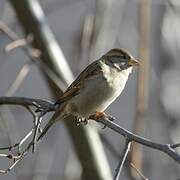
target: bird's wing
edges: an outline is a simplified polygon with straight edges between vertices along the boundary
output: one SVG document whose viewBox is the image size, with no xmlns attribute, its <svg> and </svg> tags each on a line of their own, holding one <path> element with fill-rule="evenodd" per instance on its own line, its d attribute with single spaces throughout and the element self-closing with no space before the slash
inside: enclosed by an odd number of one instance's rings
<svg viewBox="0 0 180 180">
<path fill-rule="evenodd" d="M 67 89 L 62 96 L 56 103 L 56 104 L 60 104 L 70 99 L 74 96 L 78 95 L 80 91 L 80 90 L 83 86 L 84 82 L 88 79 L 96 75 L 101 72 L 102 72 L 102 69 L 100 65 L 99 60 L 97 60 L 95 61 L 85 68 L 75 80 Z"/>
</svg>

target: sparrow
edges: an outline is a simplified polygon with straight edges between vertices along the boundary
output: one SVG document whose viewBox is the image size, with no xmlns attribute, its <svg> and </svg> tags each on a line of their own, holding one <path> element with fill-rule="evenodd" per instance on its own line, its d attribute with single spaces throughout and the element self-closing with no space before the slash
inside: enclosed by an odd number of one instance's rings
<svg viewBox="0 0 180 180">
<path fill-rule="evenodd" d="M 132 68 L 139 65 L 139 61 L 136 60 L 130 53 L 125 50 L 121 49 L 112 49 L 104 55 L 99 59 L 93 62 L 85 68 L 69 87 L 67 89 L 60 98 L 55 104 L 57 105 L 57 109 L 54 114 L 45 127 L 40 135 L 38 139 L 41 139 L 46 133 L 51 126 L 60 119 L 63 119 L 69 115 L 73 115 L 77 117 L 80 121 L 84 119 L 88 119 L 91 115 L 95 114 L 96 118 L 107 116 L 104 112 L 105 109 L 120 95 L 123 90 L 128 79 L 129 74 L 132 72 Z"/>
</svg>

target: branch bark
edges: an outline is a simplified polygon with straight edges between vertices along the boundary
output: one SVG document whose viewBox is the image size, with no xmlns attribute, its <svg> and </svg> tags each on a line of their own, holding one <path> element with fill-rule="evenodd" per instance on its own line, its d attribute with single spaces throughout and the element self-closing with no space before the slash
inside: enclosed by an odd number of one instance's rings
<svg viewBox="0 0 180 180">
<path fill-rule="evenodd" d="M 126 138 L 127 138 L 131 141 L 133 141 L 146 146 L 163 152 L 170 156 L 172 158 L 177 162 L 180 164 L 180 156 L 174 149 L 174 147 L 180 147 L 180 144 L 177 143 L 176 145 L 164 144 L 154 142 L 148 139 L 137 135 L 116 124 L 114 122 L 110 121 L 107 119 L 98 119 L 95 121 L 99 122 L 108 127 L 114 131 L 120 134 Z"/>
<path fill-rule="evenodd" d="M 120 174 L 124 165 L 126 159 L 129 151 L 130 151 L 131 143 L 132 142 L 127 139 L 126 142 L 126 144 L 121 156 L 120 161 L 116 170 L 116 173 L 114 177 L 114 180 L 118 180 L 120 176 Z"/>
<path fill-rule="evenodd" d="M 130 145 L 133 141 L 140 144 L 163 152 L 180 164 L 180 155 L 174 149 L 180 147 L 180 143 L 172 144 L 163 144 L 152 141 L 149 139 L 142 137 L 131 132 L 111 121 L 108 119 L 112 119 L 112 116 L 107 117 L 103 119 L 96 119 L 94 115 L 90 116 L 90 120 L 94 120 L 99 123 L 103 123 L 102 124 L 123 136 L 126 139 L 127 143 L 122 157 L 120 160 L 120 164 L 118 172 L 114 177 L 120 177 L 117 174 L 120 174 L 125 159 L 130 148 Z M 19 105 L 27 107 L 29 106 L 33 106 L 36 108 L 35 113 L 36 111 L 40 112 L 40 117 L 44 116 L 43 115 L 50 111 L 54 111 L 56 110 L 56 106 L 51 102 L 44 100 L 30 98 L 10 97 L 0 97 L 0 105 L 5 104 L 15 105 Z M 19 159 L 13 163 L 11 167 L 6 170 L 0 170 L 1 173 L 6 173 L 12 169 L 28 152 L 32 145 L 33 149 L 35 144 L 39 142 L 35 142 L 34 138 L 28 145 L 26 149 L 23 151 L 19 157 Z M 18 143 L 12 146 L 0 148 L 0 150 L 11 150 L 17 147 L 20 148 L 20 145 L 25 142 L 32 133 L 32 129 L 30 132 L 28 132 L 26 136 Z M 0 154 L 1 157 L 5 157 L 10 158 L 15 157 L 11 154 Z M 87 163 L 91 157 L 89 157 L 89 152 L 86 152 L 86 156 L 82 158 L 87 159 Z M 40 128 L 40 124 L 38 124 L 37 128 Z M 80 144 L 82 138 L 82 136 L 79 141 Z M 84 147 L 88 144 L 83 144 Z M 68 122 L 72 123 L 72 120 Z M 76 135 L 80 137 L 80 134 Z M 41 116 L 41 112 L 42 113 L 44 114 Z M 34 136 L 37 135 L 35 132 Z"/>
</svg>

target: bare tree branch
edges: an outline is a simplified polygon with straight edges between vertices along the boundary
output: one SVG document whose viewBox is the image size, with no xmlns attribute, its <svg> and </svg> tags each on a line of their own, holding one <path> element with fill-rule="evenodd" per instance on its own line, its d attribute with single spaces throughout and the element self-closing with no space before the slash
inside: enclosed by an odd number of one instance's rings
<svg viewBox="0 0 180 180">
<path fill-rule="evenodd" d="M 131 143 L 132 142 L 127 139 L 126 140 L 126 144 L 123 151 L 121 156 L 120 161 L 116 170 L 115 177 L 114 175 L 114 180 L 118 180 L 120 176 L 120 174 L 124 165 L 126 159 L 129 151 L 130 151 Z"/>
<path fill-rule="evenodd" d="M 114 158 L 119 159 L 121 157 L 119 151 L 117 151 L 110 140 L 103 134 L 101 134 L 101 138 L 106 148 L 108 148 L 108 149 L 112 154 L 114 157 Z M 124 164 L 127 165 L 125 166 L 129 165 L 133 168 L 138 175 L 144 180 L 148 180 L 148 178 L 146 178 L 142 172 L 136 167 L 134 163 L 130 162 L 130 165 L 129 162 Z"/>
<path fill-rule="evenodd" d="M 43 116 L 47 113 L 51 111 L 55 111 L 57 107 L 56 108 L 55 104 L 49 101 L 45 100 L 31 98 L 19 97 L 0 97 L 0 105 L 8 104 L 11 105 L 18 105 L 26 107 L 28 111 L 32 114 L 34 121 L 34 125 L 30 131 L 17 143 L 11 146 L 4 147 L 0 148 L 0 150 L 9 150 L 10 154 L 0 154 L 0 157 L 4 157 L 8 159 L 13 160 L 13 162 L 10 167 L 5 170 L 0 170 L 0 173 L 6 173 L 10 171 L 14 166 L 28 154 L 30 148 L 32 147 L 32 152 L 35 152 L 36 148 L 36 146 L 39 141 L 37 141 L 37 137 L 40 132 L 40 127 Z M 118 172 L 116 176 L 115 175 L 116 179 L 118 178 L 123 166 L 128 152 L 130 148 L 131 142 L 136 142 L 143 145 L 163 152 L 168 155 L 178 163 L 180 164 L 180 156 L 175 150 L 175 148 L 180 147 L 180 143 L 174 144 L 163 144 L 157 143 L 143 137 L 136 135 L 122 127 L 111 121 L 112 120 L 112 116 L 107 117 L 103 119 L 100 118 L 98 119 L 93 115 L 89 117 L 90 120 L 94 120 L 99 123 L 101 123 L 116 132 L 124 136 L 125 140 L 127 141 L 126 146 L 121 157 L 119 166 L 118 167 Z M 21 149 L 23 143 L 27 142 L 27 141 L 32 134 L 33 134 L 33 138 L 24 150 Z M 16 148 L 17 148 L 17 155 L 12 154 L 12 150 Z M 31 107 L 35 107 L 35 110 L 32 110 Z"/>
<path fill-rule="evenodd" d="M 22 97 L 0 97 L 0 105 L 6 104 L 7 105 L 18 105 L 27 107 L 29 106 L 33 106 L 38 109 L 36 110 L 43 111 L 47 111 L 45 112 L 53 111 L 55 110 L 55 106 L 54 103 L 51 102 L 47 100 L 38 99 Z"/>
<path fill-rule="evenodd" d="M 27 134 L 17 143 L 11 146 L 4 147 L 0 148 L 0 150 L 7 150 L 10 152 L 7 154 L 0 154 L 0 157 L 4 157 L 10 160 L 12 160 L 13 163 L 5 170 L 0 170 L 1 173 L 6 173 L 10 171 L 16 164 L 26 156 L 30 148 L 32 147 L 32 151 L 33 153 L 36 151 L 37 139 L 39 133 L 41 133 L 40 127 L 43 116 L 48 112 L 53 111 L 55 111 L 55 106 L 52 102 L 39 99 L 26 98 L 16 97 L 0 97 L 0 105 L 6 104 L 11 105 L 19 105 L 24 107 L 29 111 L 32 116 L 34 120 L 33 121 L 34 125 L 33 126 Z M 32 135 L 32 139 L 24 150 L 22 150 L 22 145 L 29 140 Z M 15 156 L 14 153 L 12 150 L 13 150 L 16 149 L 17 151 Z M 34 107 L 34 109 L 31 108 Z"/>
<path fill-rule="evenodd" d="M 165 153 L 175 160 L 177 162 L 180 164 L 180 155 L 174 150 L 174 146 L 175 148 L 180 147 L 180 144 L 176 144 L 175 146 L 168 144 L 162 144 L 154 142 L 148 139 L 137 135 L 125 129 L 111 121 L 109 121 L 107 117 L 107 119 L 103 118 L 105 119 L 95 119 L 96 121 L 101 123 L 118 133 L 122 135 L 126 138 L 127 138 L 131 141 L 133 141 L 148 147 L 159 150 Z"/>
</svg>

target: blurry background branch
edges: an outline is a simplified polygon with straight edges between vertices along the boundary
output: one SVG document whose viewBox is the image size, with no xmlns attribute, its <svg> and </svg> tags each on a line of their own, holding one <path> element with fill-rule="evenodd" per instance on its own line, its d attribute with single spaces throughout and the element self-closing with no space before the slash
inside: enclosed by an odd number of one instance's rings
<svg viewBox="0 0 180 180">
<path fill-rule="evenodd" d="M 26 34 L 33 34 L 34 40 L 32 44 L 34 48 L 40 49 L 41 54 L 41 58 L 43 63 L 52 69 L 67 86 L 73 81 L 73 76 L 65 58 L 54 37 L 46 21 L 44 14 L 38 1 L 36 0 L 22 0 L 21 2 L 18 0 L 12 0 L 10 1 L 14 8 L 16 12 L 18 18 Z M 83 170 L 83 176 L 87 179 L 111 179 L 110 169 L 107 162 L 102 145 L 97 132 L 88 128 L 81 127 L 77 129 L 70 121 L 65 121 L 75 147 L 76 152 L 81 162 Z M 61 95 L 61 90 L 54 84 L 52 80 L 48 78 L 49 85 L 56 99 Z"/>
<path fill-rule="evenodd" d="M 11 29 L 7 26 L 4 22 L 0 21 L 0 31 L 6 35 L 12 42 L 7 45 L 6 45 L 4 49 L 6 53 L 10 51 L 20 47 L 28 58 L 29 58 L 29 61 L 23 65 L 21 69 L 15 79 L 6 93 L 6 96 L 11 96 L 15 93 L 19 86 L 23 81 L 28 74 L 30 70 L 32 64 L 36 64 L 45 75 L 54 82 L 54 84 L 62 90 L 64 90 L 66 89 L 66 85 L 46 64 L 42 63 L 40 58 L 41 54 L 40 50 L 39 50 L 36 48 L 29 47 L 30 43 L 32 43 L 32 42 L 34 38 L 32 34 L 28 34 L 27 37 L 27 38 L 20 39 L 20 37 Z M 19 45 L 20 40 L 22 42 L 20 46 Z"/>
<path fill-rule="evenodd" d="M 150 5 L 149 0 L 140 0 L 139 3 L 139 30 L 140 34 L 139 51 L 139 56 L 141 60 L 141 68 L 139 68 L 138 75 L 138 80 L 137 101 L 137 106 L 136 117 L 134 123 L 134 133 L 138 134 L 142 134 L 144 131 L 146 124 L 145 118 L 147 117 L 146 115 L 148 108 L 148 101 L 149 91 L 148 93 L 149 85 L 149 36 L 150 10 Z M 141 171 L 143 170 L 143 151 L 142 147 L 137 144 L 133 144 L 132 146 L 131 157 L 131 161 L 135 164 L 137 168 Z M 133 168 L 131 168 L 131 171 L 132 177 L 138 179 L 137 175 Z"/>
<path fill-rule="evenodd" d="M 27 73 L 28 71 L 29 73 L 30 65 L 35 64 L 39 67 L 42 72 L 54 82 L 54 84 L 63 90 L 65 90 L 66 86 L 67 86 L 58 75 L 55 74 L 47 65 L 42 62 L 41 61 L 41 57 L 40 59 L 41 54 L 40 50 L 36 48 L 29 47 L 32 42 L 33 42 L 34 38 L 32 34 L 28 34 L 26 38 L 21 39 L 17 34 L 4 23 L 1 20 L 0 23 L 0 31 L 7 35 L 10 40 L 12 40 L 12 42 L 6 45 L 4 49 L 6 53 L 12 50 L 17 48 L 21 48 L 25 54 L 25 55 L 29 57 L 29 62 L 28 62 L 22 67 L 17 76 L 15 81 L 10 85 L 15 87 L 16 82 L 21 83 L 17 80 L 20 79 L 20 77 L 23 81 L 25 75 L 29 74 L 24 72 L 26 68 Z M 7 92 L 6 95 L 12 95 L 14 91 L 15 93 L 16 88 L 12 88 L 13 90 L 13 92 Z M 19 42 L 23 42 L 20 46 Z"/>
</svg>

